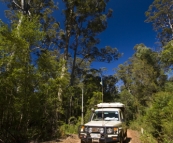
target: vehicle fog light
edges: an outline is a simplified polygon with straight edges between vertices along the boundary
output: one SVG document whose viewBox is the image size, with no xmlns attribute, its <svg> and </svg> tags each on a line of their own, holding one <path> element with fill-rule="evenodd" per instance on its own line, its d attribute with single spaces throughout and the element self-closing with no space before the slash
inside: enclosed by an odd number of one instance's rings
<svg viewBox="0 0 173 143">
<path fill-rule="evenodd" d="M 112 128 L 108 128 L 107 131 L 108 135 L 109 134 L 113 132 L 113 129 Z"/>
<path fill-rule="evenodd" d="M 91 133 L 92 132 L 92 128 L 89 128 L 88 132 Z"/>
<path fill-rule="evenodd" d="M 88 128 L 86 126 L 84 130 L 86 132 L 88 132 Z"/>
<path fill-rule="evenodd" d="M 104 133 L 104 128 L 101 128 L 99 129 L 100 133 Z"/>
</svg>

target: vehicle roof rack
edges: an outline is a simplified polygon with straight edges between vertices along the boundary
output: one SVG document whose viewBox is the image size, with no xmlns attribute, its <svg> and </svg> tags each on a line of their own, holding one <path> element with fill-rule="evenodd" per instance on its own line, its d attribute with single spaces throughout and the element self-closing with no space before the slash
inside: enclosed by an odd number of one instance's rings
<svg viewBox="0 0 173 143">
<path fill-rule="evenodd" d="M 100 108 L 124 108 L 125 107 L 124 104 L 123 104 L 119 102 L 115 102 L 111 103 L 101 103 L 97 104 L 97 107 Z"/>
</svg>

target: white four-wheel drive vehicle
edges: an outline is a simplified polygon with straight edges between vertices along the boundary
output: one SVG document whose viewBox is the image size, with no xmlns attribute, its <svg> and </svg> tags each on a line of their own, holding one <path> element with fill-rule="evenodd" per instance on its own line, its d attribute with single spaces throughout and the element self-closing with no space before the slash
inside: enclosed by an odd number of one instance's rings
<svg viewBox="0 0 173 143">
<path fill-rule="evenodd" d="M 83 125 L 79 126 L 79 132 L 78 130 L 79 136 L 80 140 L 81 138 L 81 143 L 114 143 L 118 142 L 122 143 L 125 142 L 127 135 L 127 128 L 125 127 L 124 112 L 124 104 L 115 102 L 116 103 L 103 103 L 97 104 L 97 109 L 94 110 L 92 116 L 91 115 L 91 120 L 87 123 Z"/>
</svg>

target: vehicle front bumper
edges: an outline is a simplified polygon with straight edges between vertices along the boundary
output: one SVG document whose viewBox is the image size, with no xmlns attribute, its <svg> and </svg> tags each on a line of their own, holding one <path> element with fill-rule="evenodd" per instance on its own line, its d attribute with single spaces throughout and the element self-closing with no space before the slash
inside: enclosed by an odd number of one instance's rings
<svg viewBox="0 0 173 143">
<path fill-rule="evenodd" d="M 88 143 L 93 142 L 97 143 L 97 142 L 101 143 L 105 143 L 118 142 L 120 141 L 120 137 L 118 135 L 112 134 L 101 134 L 101 137 L 97 139 L 92 138 L 88 132 L 88 134 L 86 133 L 80 133 L 79 136 L 80 139 L 84 142 Z"/>
</svg>

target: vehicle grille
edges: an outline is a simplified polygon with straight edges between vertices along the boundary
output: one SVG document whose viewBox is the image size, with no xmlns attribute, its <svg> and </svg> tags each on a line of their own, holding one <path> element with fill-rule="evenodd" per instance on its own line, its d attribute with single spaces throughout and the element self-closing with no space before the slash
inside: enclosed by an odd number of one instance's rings
<svg viewBox="0 0 173 143">
<path fill-rule="evenodd" d="M 92 128 L 92 132 L 99 132 L 99 128 Z"/>
</svg>

